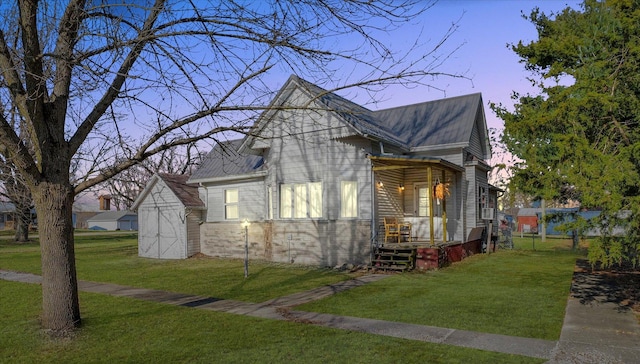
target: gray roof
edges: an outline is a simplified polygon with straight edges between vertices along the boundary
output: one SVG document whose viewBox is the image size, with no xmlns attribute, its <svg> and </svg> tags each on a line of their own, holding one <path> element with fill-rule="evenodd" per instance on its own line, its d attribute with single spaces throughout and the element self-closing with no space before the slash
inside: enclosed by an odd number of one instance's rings
<svg viewBox="0 0 640 364">
<path fill-rule="evenodd" d="M 517 216 L 536 216 L 537 214 L 542 212 L 542 209 L 540 208 L 520 208 L 517 214 Z"/>
<path fill-rule="evenodd" d="M 374 112 L 364 107 L 311 83 L 296 76 L 291 76 L 302 87 L 311 94 L 312 97 L 316 98 L 331 111 L 335 112 L 362 134 L 392 143 L 403 147 L 406 143 L 404 139 L 400 138 L 383 124 L 377 120 Z"/>
<path fill-rule="evenodd" d="M 467 95 L 443 99 L 405 106 L 376 111 L 374 114 L 380 123 L 391 130 L 399 138 L 406 141 L 408 147 L 413 148 L 423 146 L 468 143 L 479 109 L 482 105 L 481 93 Z"/>
<path fill-rule="evenodd" d="M 0 212 L 4 213 L 15 212 L 15 206 L 13 203 L 9 202 L 0 201 Z"/>
<path fill-rule="evenodd" d="M 200 166 L 191 176 L 190 181 L 196 181 L 204 179 L 247 174 L 260 171 L 263 165 L 263 158 L 259 156 L 239 153 L 238 149 L 243 142 L 243 138 L 219 143 L 215 145 L 211 152 L 207 155 Z"/>
<path fill-rule="evenodd" d="M 126 216 L 136 216 L 138 215 L 134 212 L 128 211 L 105 211 L 107 212 L 100 213 L 86 220 L 89 221 L 117 221 L 121 219 Z"/>
<path fill-rule="evenodd" d="M 295 86 L 307 92 L 312 100 L 316 100 L 338 115 L 353 127 L 355 132 L 363 136 L 395 145 L 407 149 L 426 146 L 461 145 L 469 143 L 478 112 L 482 109 L 482 98 L 480 93 L 432 101 L 376 111 L 372 111 L 296 76 L 292 75 L 271 103 L 272 107 Z M 245 175 L 261 171 L 263 166 L 263 160 L 261 156 L 246 154 L 239 151 L 243 145 L 252 144 L 252 135 L 241 139 L 218 143 L 191 177 L 189 181 L 194 182 L 222 177 Z M 259 130 L 268 119 L 266 115 L 272 110 L 267 109 L 252 129 L 252 134 L 259 134 Z"/>
</svg>

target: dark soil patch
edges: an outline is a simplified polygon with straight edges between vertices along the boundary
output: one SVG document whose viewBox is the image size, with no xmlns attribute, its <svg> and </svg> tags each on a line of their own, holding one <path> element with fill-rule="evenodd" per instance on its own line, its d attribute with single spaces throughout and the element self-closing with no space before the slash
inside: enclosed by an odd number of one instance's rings
<svg viewBox="0 0 640 364">
<path fill-rule="evenodd" d="M 599 266 L 592 267 L 590 263 L 585 259 L 579 259 L 576 263 L 571 292 L 572 296 L 580 299 L 581 303 L 586 304 L 597 302 L 612 302 L 618 305 L 620 310 L 632 310 L 636 315 L 640 316 L 640 269 L 629 267 L 623 267 L 603 268 Z"/>
</svg>

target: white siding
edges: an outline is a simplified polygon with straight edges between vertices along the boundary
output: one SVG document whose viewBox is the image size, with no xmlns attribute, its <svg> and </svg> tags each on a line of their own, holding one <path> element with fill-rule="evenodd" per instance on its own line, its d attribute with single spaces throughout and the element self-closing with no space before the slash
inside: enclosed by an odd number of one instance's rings
<svg viewBox="0 0 640 364">
<path fill-rule="evenodd" d="M 209 184 L 204 188 L 199 189 L 205 192 L 200 195 L 205 195 L 207 199 L 205 203 L 207 207 L 207 211 L 206 222 L 225 222 L 225 207 L 224 194 L 227 189 L 238 189 L 238 199 L 239 219 L 230 220 L 227 222 L 239 222 L 245 219 L 252 221 L 258 221 L 267 219 L 266 194 L 266 189 L 264 181 L 261 180 L 257 181 L 232 183 L 224 185 L 213 185 Z"/>
<path fill-rule="evenodd" d="M 190 254 L 187 249 L 187 243 L 184 206 L 166 184 L 162 180 L 158 180 L 144 200 L 138 207 L 138 216 L 140 228 L 138 240 L 139 256 L 152 258 L 169 259 L 186 259 Z M 199 237 L 199 232 L 195 235 Z"/>
</svg>

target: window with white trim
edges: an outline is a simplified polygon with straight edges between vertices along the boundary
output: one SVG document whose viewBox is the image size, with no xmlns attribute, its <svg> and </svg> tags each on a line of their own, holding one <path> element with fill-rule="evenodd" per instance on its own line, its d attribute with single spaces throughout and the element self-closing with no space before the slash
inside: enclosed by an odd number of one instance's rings
<svg viewBox="0 0 640 364">
<path fill-rule="evenodd" d="M 280 185 L 280 218 L 294 218 L 298 219 L 311 218 L 321 218 L 323 209 L 322 196 L 322 182 L 311 182 L 309 183 L 287 184 Z"/>
<path fill-rule="evenodd" d="M 415 196 L 416 200 L 415 203 L 417 216 L 424 217 L 429 216 L 430 210 L 430 202 L 431 190 L 427 184 L 416 185 L 416 192 Z"/>
<path fill-rule="evenodd" d="M 358 217 L 358 198 L 357 181 L 341 181 L 341 217 L 346 218 Z"/>
<path fill-rule="evenodd" d="M 230 220 L 239 218 L 238 201 L 238 189 L 229 189 L 225 191 L 225 219 Z"/>
</svg>

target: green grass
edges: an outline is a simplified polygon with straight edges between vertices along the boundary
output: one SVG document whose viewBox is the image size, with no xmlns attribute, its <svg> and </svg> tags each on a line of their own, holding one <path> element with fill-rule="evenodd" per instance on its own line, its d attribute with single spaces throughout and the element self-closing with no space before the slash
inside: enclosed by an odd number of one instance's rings
<svg viewBox="0 0 640 364">
<path fill-rule="evenodd" d="M 518 240 L 514 250 L 500 250 L 494 254 L 474 256 L 439 271 L 398 275 L 326 299 L 297 307 L 297 309 L 342 315 L 371 318 L 516 336 L 554 340 L 558 339 L 562 325 L 575 262 L 577 255 L 569 250 L 570 243 L 569 239 L 550 239 L 545 243 L 538 243 L 535 251 Z"/>
<path fill-rule="evenodd" d="M 280 362 L 309 363 L 322 362 L 385 363 L 410 362 L 539 363 L 543 360 L 344 331 L 296 323 L 267 320 L 81 292 L 80 297 L 83 326 L 72 340 L 51 340 L 39 332 L 38 320 L 41 298 L 40 286 L 0 281 L 0 363 L 73 362 Z M 536 251 L 532 250 L 531 239 L 516 239 L 516 249 L 488 255 L 477 255 L 436 272 L 401 274 L 306 305 L 296 309 L 545 339 L 556 340 L 559 334 L 576 254 L 569 251 L 570 241 L 565 239 L 550 239 L 544 244 L 536 239 Z M 138 258 L 135 234 L 76 236 L 77 271 L 80 279 L 257 302 L 347 279 L 353 276 L 325 269 L 315 269 L 251 261 L 249 279 L 243 279 L 243 261 L 201 258 L 175 261 Z M 40 274 L 40 255 L 38 243 L 17 244 L 0 240 L 0 268 Z"/>
<path fill-rule="evenodd" d="M 98 235 L 80 235 L 75 238 L 76 263 L 78 279 L 91 281 L 115 283 L 125 285 L 209 296 L 219 298 L 259 302 L 345 280 L 353 276 L 327 269 L 319 269 L 257 261 L 249 261 L 249 279 L 244 279 L 243 261 L 229 259 L 195 258 L 184 260 L 162 260 L 141 258 L 137 256 L 137 241 L 136 234 L 114 235 L 109 233 Z M 40 250 L 36 241 L 25 244 L 17 244 L 6 241 L 0 241 L 0 268 L 40 274 Z"/>
</svg>

